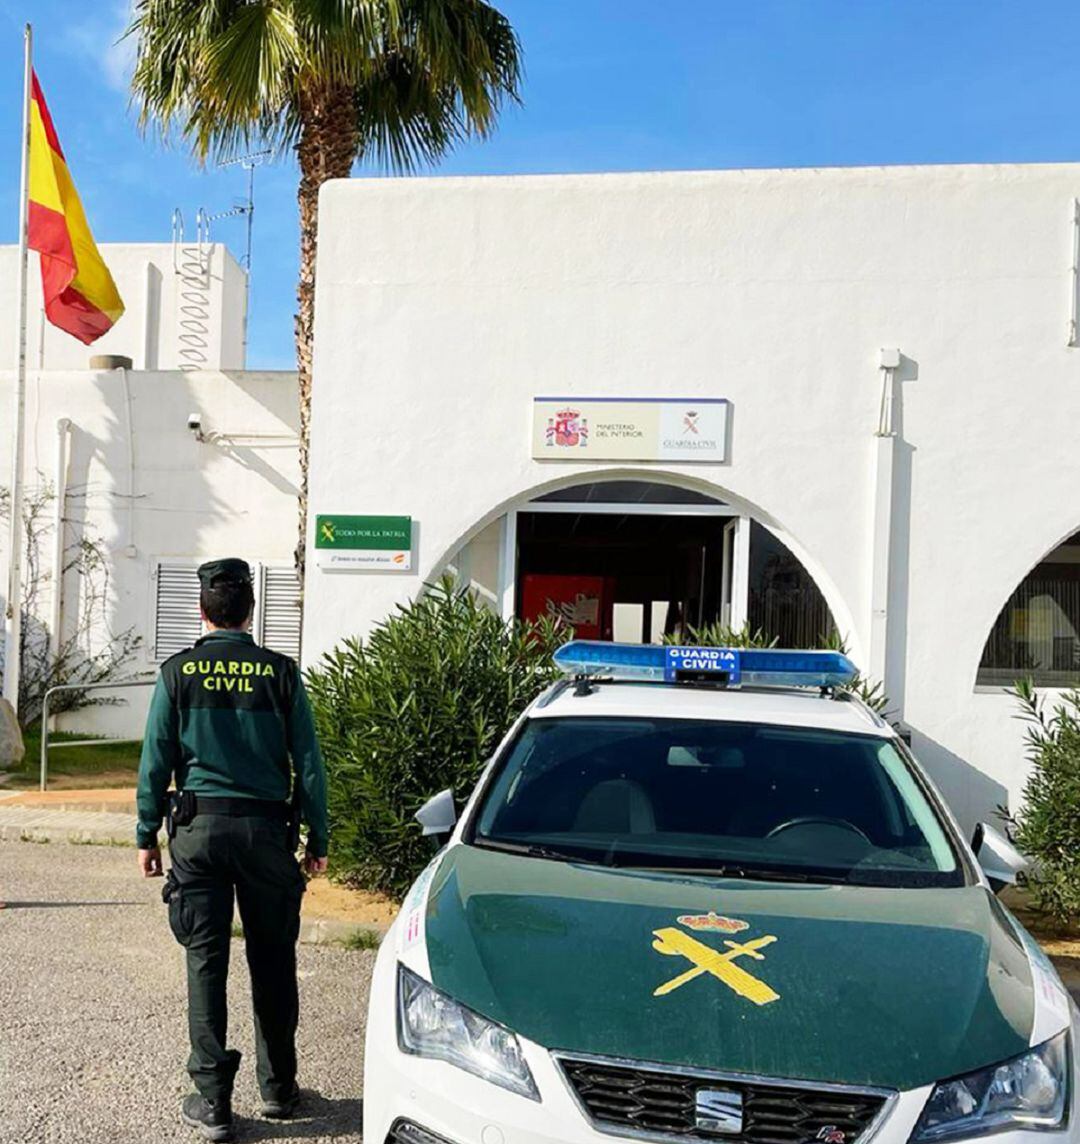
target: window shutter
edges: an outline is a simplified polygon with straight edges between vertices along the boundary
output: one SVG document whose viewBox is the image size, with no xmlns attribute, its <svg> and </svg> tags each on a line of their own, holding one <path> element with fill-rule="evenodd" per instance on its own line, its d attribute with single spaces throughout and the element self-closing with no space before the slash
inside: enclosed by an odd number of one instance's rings
<svg viewBox="0 0 1080 1144">
<path fill-rule="evenodd" d="M 262 570 L 261 615 L 261 642 L 263 646 L 298 660 L 300 655 L 301 627 L 300 587 L 294 568 L 265 566 Z"/>
<path fill-rule="evenodd" d="M 189 564 L 159 563 L 157 567 L 154 650 L 154 658 L 158 663 L 176 653 L 192 646 L 203 632 L 199 608 L 199 585 L 195 567 Z"/>
</svg>

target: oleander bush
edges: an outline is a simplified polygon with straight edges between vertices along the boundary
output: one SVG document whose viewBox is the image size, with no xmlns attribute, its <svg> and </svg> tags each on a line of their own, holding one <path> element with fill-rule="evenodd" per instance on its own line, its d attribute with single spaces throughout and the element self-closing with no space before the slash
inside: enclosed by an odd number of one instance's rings
<svg viewBox="0 0 1080 1144">
<path fill-rule="evenodd" d="M 740 628 L 734 628 L 717 621 L 700 626 L 682 625 L 677 632 L 664 636 L 664 643 L 669 645 L 722 647 L 729 648 L 772 648 L 777 646 L 778 638 L 770 635 L 762 628 L 751 628 L 749 622 Z"/>
<path fill-rule="evenodd" d="M 1073 928 L 1080 919 L 1080 688 L 1064 692 L 1048 713 L 1044 697 L 1038 694 L 1031 679 L 1018 682 L 1013 692 L 1020 706 L 1020 717 L 1026 724 L 1027 752 L 1030 768 L 1019 811 L 1007 817 L 1014 843 L 1034 864 L 1025 877 L 1033 907 L 1060 928 Z"/>
<path fill-rule="evenodd" d="M 460 805 L 474 785 L 484 765 L 521 711 L 557 676 L 550 654 L 569 636 L 569 630 L 544 621 L 534 625 L 505 621 L 473 595 L 448 578 L 429 588 L 418 600 L 400 608 L 365 639 L 348 639 L 324 657 L 307 679 L 327 770 L 331 838 L 330 873 L 348 883 L 401 896 L 430 858 L 433 849 L 412 817 L 428 798 L 444 788 L 452 789 Z"/>
</svg>

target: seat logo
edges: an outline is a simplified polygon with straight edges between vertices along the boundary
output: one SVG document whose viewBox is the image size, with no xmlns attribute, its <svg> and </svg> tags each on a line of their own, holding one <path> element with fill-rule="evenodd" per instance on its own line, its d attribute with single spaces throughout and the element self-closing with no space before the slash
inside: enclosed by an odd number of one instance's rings
<svg viewBox="0 0 1080 1144">
<path fill-rule="evenodd" d="M 760 1006 L 776 1001 L 780 995 L 765 982 L 757 978 L 735 963 L 741 957 L 763 962 L 765 956 L 759 951 L 777 940 L 775 936 L 768 935 L 742 942 L 725 940 L 726 952 L 712 948 L 676 927 L 664 927 L 653 932 L 653 949 L 667 956 L 680 956 L 691 963 L 691 967 L 657 988 L 653 996 L 665 996 L 698 977 L 707 974 L 718 980 L 738 995 Z"/>
<path fill-rule="evenodd" d="M 730 1135 L 740 1134 L 744 1127 L 743 1104 L 743 1094 L 738 1091 L 715 1089 L 699 1089 L 695 1095 L 695 1126 L 698 1130 Z"/>
</svg>

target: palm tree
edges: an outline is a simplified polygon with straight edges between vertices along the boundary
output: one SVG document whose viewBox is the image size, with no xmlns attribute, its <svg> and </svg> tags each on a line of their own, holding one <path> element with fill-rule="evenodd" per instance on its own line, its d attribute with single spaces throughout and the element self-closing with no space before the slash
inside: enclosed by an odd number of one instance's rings
<svg viewBox="0 0 1080 1144">
<path fill-rule="evenodd" d="M 300 259 L 295 332 L 300 400 L 300 530 L 296 567 L 303 577 L 308 481 L 312 352 L 319 188 L 328 179 L 349 177 L 356 161 L 370 161 L 398 174 L 434 163 L 465 138 L 489 136 L 505 101 L 519 99 L 522 50 L 508 19 L 484 0 L 137 0 L 128 33 L 138 44 L 131 91 L 144 129 L 155 124 L 166 138 L 179 133 L 199 160 L 232 158 L 257 146 L 295 153 L 299 168 Z"/>
</svg>

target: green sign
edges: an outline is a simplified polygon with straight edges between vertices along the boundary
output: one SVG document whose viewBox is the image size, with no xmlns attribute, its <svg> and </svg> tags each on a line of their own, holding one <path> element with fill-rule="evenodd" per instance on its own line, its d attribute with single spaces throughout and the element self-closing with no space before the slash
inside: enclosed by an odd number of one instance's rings
<svg viewBox="0 0 1080 1144">
<path fill-rule="evenodd" d="M 316 548 L 324 548 L 385 550 L 411 547 L 411 516 L 374 516 L 318 515 L 316 523 Z"/>
<path fill-rule="evenodd" d="M 317 515 L 316 522 L 315 545 L 320 566 L 329 567 L 353 567 L 386 570 L 407 570 L 411 567 L 412 519 L 408 516 L 334 515 Z"/>
</svg>

